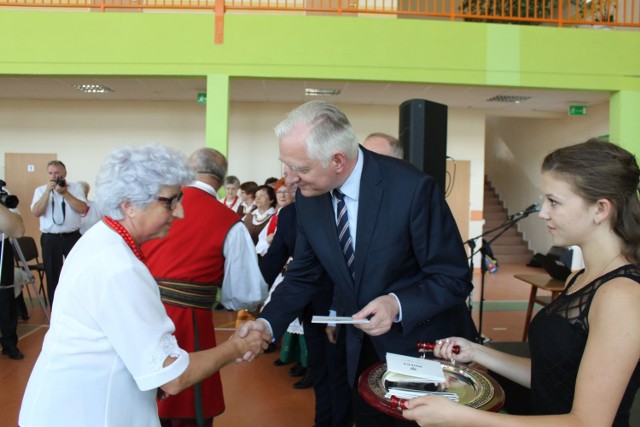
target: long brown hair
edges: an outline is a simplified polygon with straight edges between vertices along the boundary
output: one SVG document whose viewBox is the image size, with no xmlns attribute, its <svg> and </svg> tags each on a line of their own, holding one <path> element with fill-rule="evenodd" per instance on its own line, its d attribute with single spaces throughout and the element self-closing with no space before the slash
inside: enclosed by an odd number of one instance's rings
<svg viewBox="0 0 640 427">
<path fill-rule="evenodd" d="M 640 176 L 640 170 L 633 154 L 615 144 L 594 139 L 590 139 L 586 142 L 561 148 L 554 151 L 546 156 L 542 165 L 542 172 L 552 172 L 560 175 L 572 184 L 574 191 L 589 203 L 594 203 L 600 199 L 606 199 L 610 201 L 614 208 L 612 212 L 610 222 L 614 231 L 624 242 L 623 255 L 634 264 L 640 266 L 640 201 L 638 195 L 638 188 Z"/>
</svg>

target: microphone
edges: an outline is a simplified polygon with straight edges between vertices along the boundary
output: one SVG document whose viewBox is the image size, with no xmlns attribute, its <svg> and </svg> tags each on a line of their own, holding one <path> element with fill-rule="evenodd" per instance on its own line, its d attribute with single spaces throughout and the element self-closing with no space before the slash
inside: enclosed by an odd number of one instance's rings
<svg viewBox="0 0 640 427">
<path fill-rule="evenodd" d="M 540 211 L 540 207 L 539 205 L 534 203 L 529 206 L 523 210 L 509 216 L 509 219 L 514 219 L 516 218 L 521 219 L 526 217 L 532 213 L 538 212 Z"/>
</svg>

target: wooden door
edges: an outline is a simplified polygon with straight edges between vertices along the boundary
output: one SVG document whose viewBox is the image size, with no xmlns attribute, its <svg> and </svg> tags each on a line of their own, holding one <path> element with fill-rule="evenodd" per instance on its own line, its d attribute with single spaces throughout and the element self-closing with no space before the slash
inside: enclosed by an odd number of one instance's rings
<svg viewBox="0 0 640 427">
<path fill-rule="evenodd" d="M 41 254 L 40 239 L 39 220 L 36 216 L 32 214 L 30 208 L 36 186 L 37 187 L 44 184 L 48 181 L 47 168 L 47 163 L 51 160 L 57 159 L 57 154 L 53 153 L 49 154 L 39 153 L 5 153 L 5 176 L 4 180 L 7 184 L 7 188 L 9 192 L 17 196 L 19 200 L 18 210 L 20 211 L 25 227 L 25 235 L 33 237 L 36 242 Z"/>
<path fill-rule="evenodd" d="M 458 226 L 463 241 L 469 240 L 470 202 L 470 161 L 462 160 L 453 161 L 447 160 L 446 190 L 445 188 L 446 199 Z"/>
</svg>

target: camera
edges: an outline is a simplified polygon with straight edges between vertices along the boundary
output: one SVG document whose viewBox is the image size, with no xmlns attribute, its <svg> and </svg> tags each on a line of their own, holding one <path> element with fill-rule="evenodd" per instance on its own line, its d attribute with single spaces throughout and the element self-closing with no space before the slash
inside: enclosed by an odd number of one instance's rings
<svg viewBox="0 0 640 427">
<path fill-rule="evenodd" d="M 6 184 L 6 182 L 0 179 L 0 204 L 4 206 L 9 209 L 13 209 L 17 207 L 19 203 L 17 196 L 8 194 L 3 188 Z"/>
<path fill-rule="evenodd" d="M 57 186 L 61 187 L 65 187 L 66 185 L 66 180 L 63 178 L 56 178 L 55 181 L 57 185 Z"/>
</svg>

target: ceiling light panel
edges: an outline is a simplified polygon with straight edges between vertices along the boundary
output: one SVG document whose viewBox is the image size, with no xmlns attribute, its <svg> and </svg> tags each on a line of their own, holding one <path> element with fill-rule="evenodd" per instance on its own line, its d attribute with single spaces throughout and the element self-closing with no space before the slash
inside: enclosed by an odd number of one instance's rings
<svg viewBox="0 0 640 427">
<path fill-rule="evenodd" d="M 340 95 L 341 91 L 340 89 L 317 88 L 306 88 L 305 91 L 305 96 L 335 96 Z"/>
<path fill-rule="evenodd" d="M 114 92 L 112 89 L 106 86 L 97 84 L 74 84 L 73 87 L 78 90 L 85 93 L 105 93 Z"/>
<path fill-rule="evenodd" d="M 486 100 L 488 102 L 492 102 L 515 103 L 521 103 L 519 102 L 525 101 L 531 98 L 532 97 L 527 96 L 505 95 L 498 95 L 493 97 Z"/>
</svg>

